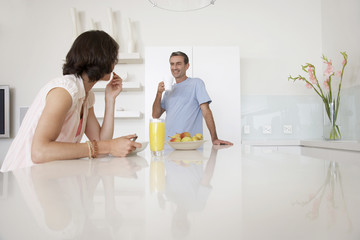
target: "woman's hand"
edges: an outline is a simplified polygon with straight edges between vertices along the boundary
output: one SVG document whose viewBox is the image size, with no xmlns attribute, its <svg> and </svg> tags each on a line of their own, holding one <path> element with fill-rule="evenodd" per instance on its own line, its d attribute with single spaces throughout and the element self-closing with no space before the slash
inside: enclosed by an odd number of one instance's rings
<svg viewBox="0 0 360 240">
<path fill-rule="evenodd" d="M 107 85 L 105 89 L 105 95 L 106 97 L 110 97 L 111 99 L 115 100 L 115 98 L 119 95 L 122 90 L 122 80 L 114 71 L 113 73 L 113 77 Z"/>
<path fill-rule="evenodd" d="M 136 136 L 135 134 L 133 135 L 124 136 L 122 137 L 116 138 L 111 141 L 110 152 L 113 156 L 122 157 L 124 157 L 133 151 L 137 148 L 139 148 L 142 146 L 141 144 L 137 142 L 131 141 L 131 137 L 132 138 Z"/>
</svg>

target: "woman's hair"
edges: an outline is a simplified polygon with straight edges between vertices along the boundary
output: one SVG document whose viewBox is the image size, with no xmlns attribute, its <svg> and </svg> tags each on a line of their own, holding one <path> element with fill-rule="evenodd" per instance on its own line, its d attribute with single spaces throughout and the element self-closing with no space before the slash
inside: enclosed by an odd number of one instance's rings
<svg viewBox="0 0 360 240">
<path fill-rule="evenodd" d="M 110 36 L 104 31 L 92 30 L 83 33 L 77 37 L 69 51 L 66 57 L 66 60 L 63 66 L 63 75 L 72 74 L 79 76 L 83 73 L 86 73 L 89 78 L 89 81 L 92 82 L 96 81 L 100 79 L 106 74 L 111 73 L 115 64 L 117 63 L 117 59 L 119 47 L 118 43 Z"/>
</svg>

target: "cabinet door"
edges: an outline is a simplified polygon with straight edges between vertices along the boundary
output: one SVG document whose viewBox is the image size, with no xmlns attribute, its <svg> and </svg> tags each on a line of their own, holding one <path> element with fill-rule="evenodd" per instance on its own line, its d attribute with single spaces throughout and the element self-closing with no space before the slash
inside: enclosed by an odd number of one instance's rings
<svg viewBox="0 0 360 240">
<path fill-rule="evenodd" d="M 212 100 L 210 105 L 214 118 L 219 139 L 221 139 L 239 143 L 241 142 L 241 107 L 240 103 L 241 99 L 240 84 L 240 53 L 238 47 L 193 47 L 193 76 L 201 78 L 204 82 L 209 95 Z M 205 123 L 204 124 L 204 139 L 211 139 Z"/>
</svg>

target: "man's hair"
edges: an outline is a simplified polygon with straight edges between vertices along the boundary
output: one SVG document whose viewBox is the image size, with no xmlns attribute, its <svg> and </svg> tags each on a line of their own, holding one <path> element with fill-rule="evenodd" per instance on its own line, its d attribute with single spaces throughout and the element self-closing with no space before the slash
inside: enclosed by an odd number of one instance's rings
<svg viewBox="0 0 360 240">
<path fill-rule="evenodd" d="M 110 36 L 106 32 L 102 31 L 95 30 L 91 30 L 83 33 L 77 37 L 69 51 L 66 57 L 65 62 L 63 66 L 63 75 L 72 74 L 79 76 L 85 72 L 89 78 L 89 82 L 94 82 L 102 78 L 106 74 L 111 73 L 115 64 L 117 63 L 117 59 L 119 47 L 118 43 Z"/>
<path fill-rule="evenodd" d="M 182 56 L 184 59 L 184 63 L 187 64 L 189 63 L 189 59 L 187 55 L 184 53 L 180 51 L 176 51 L 178 52 L 172 52 L 171 56 L 170 57 L 171 60 L 171 57 L 176 56 Z"/>
</svg>

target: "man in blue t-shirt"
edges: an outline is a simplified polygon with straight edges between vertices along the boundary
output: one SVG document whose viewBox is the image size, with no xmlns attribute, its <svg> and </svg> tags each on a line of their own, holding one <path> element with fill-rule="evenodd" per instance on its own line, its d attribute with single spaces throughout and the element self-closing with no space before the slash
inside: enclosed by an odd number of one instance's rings
<svg viewBox="0 0 360 240">
<path fill-rule="evenodd" d="M 179 51 L 172 53 L 169 60 L 170 64 L 171 72 L 177 82 L 170 91 L 166 91 L 162 99 L 162 95 L 165 90 L 164 82 L 159 83 L 155 100 L 153 104 L 152 115 L 153 118 L 159 118 L 166 110 L 165 127 L 165 131 L 166 137 L 172 136 L 177 133 L 188 132 L 193 136 L 198 133 L 203 134 L 202 119 L 203 116 L 210 133 L 212 142 L 215 145 L 232 145 L 232 143 L 230 142 L 218 139 L 215 124 L 212 113 L 209 106 L 211 100 L 206 90 L 204 82 L 198 78 L 189 78 L 186 76 L 186 72 L 189 67 L 189 61 L 188 56 L 184 53 Z"/>
</svg>

